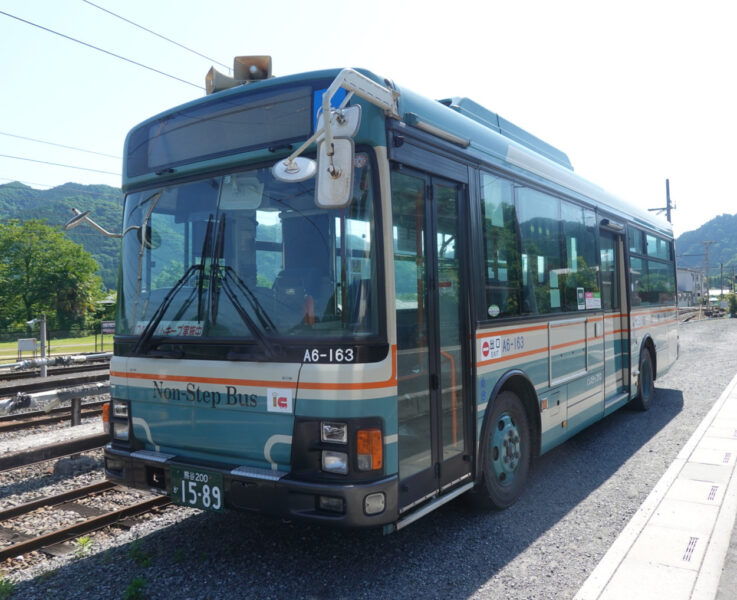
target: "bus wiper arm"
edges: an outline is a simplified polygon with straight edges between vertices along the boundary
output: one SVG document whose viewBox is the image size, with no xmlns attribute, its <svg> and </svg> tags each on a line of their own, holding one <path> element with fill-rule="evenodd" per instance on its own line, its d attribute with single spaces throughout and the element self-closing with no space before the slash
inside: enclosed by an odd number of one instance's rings
<svg viewBox="0 0 737 600">
<path fill-rule="evenodd" d="M 274 359 L 278 356 L 276 349 L 272 343 L 248 313 L 236 295 L 228 279 L 224 277 L 222 280 L 223 290 L 241 318 L 251 332 L 264 348 L 269 359 Z"/>
<path fill-rule="evenodd" d="M 225 279 L 231 279 L 235 282 L 236 288 L 243 293 L 259 319 L 264 329 L 275 332 L 278 330 L 271 319 L 256 296 L 246 284 L 235 272 L 231 266 L 225 266 Z"/>
<path fill-rule="evenodd" d="M 203 269 L 202 265 L 199 264 L 195 265 L 191 265 L 164 297 L 161 303 L 148 323 L 142 332 L 138 340 L 134 349 L 134 354 L 142 353 L 147 347 L 153 334 L 172 302 L 178 292 L 190 278 L 192 274 Z M 200 274 L 200 280 L 203 275 Z"/>
<path fill-rule="evenodd" d="M 210 312 L 211 319 L 213 326 L 216 322 L 219 306 L 219 298 L 221 274 L 220 273 L 221 268 L 220 261 L 223 257 L 224 243 L 224 232 L 226 215 L 223 214 L 218 224 L 218 228 L 214 240 L 212 258 L 210 268 L 209 285 L 211 301 Z"/>
<path fill-rule="evenodd" d="M 201 322 L 202 297 L 203 293 L 204 273 L 205 262 L 212 233 L 213 219 L 213 215 L 210 213 L 202 247 L 199 266 L 201 270 L 200 278 L 199 278 L 197 286 L 197 297 L 198 301 L 197 308 L 197 320 Z"/>
</svg>

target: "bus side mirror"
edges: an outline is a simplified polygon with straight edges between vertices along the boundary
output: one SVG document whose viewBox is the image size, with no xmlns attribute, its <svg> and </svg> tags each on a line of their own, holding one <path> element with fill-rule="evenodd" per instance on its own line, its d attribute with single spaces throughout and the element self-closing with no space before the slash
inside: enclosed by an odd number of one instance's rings
<svg viewBox="0 0 737 600">
<path fill-rule="evenodd" d="M 318 207 L 329 209 L 344 208 L 349 204 L 352 198 L 354 150 L 353 140 L 346 138 L 334 138 L 332 145 L 332 156 L 329 152 L 328 144 L 324 140 L 319 143 L 318 154 L 316 197 L 315 201 Z"/>
</svg>

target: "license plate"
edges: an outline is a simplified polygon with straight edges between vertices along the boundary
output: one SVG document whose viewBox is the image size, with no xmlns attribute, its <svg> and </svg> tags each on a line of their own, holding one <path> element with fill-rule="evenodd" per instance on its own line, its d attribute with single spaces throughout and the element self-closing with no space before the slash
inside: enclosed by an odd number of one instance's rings
<svg viewBox="0 0 737 600">
<path fill-rule="evenodd" d="M 222 474 L 215 472 L 205 471 L 186 468 L 172 467 L 170 472 L 171 486 L 171 496 L 173 503 L 180 505 L 213 511 L 222 511 L 224 503 L 223 482 Z"/>
</svg>

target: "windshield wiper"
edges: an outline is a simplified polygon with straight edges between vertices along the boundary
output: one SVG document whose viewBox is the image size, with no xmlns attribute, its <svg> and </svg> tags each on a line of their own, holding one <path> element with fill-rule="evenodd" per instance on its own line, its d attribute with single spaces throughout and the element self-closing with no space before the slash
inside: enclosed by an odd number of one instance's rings
<svg viewBox="0 0 737 600">
<path fill-rule="evenodd" d="M 218 230 L 214 240 L 212 260 L 210 266 L 209 285 L 211 301 L 210 312 L 212 323 L 216 323 L 219 306 L 219 280 L 221 279 L 220 270 L 220 261 L 223 257 L 224 243 L 224 235 L 226 215 L 223 214 L 218 224 Z"/>
<path fill-rule="evenodd" d="M 197 309 L 197 320 L 200 321 L 201 310 L 202 306 L 202 300 L 204 276 L 204 268 L 209 244 L 212 233 L 213 220 L 213 216 L 211 213 L 209 216 L 200 257 L 200 266 L 202 270 L 202 273 L 198 282 L 197 293 L 198 302 Z"/>
<path fill-rule="evenodd" d="M 243 321 L 254 336 L 261 344 L 265 350 L 268 358 L 273 359 L 277 358 L 277 353 L 275 347 L 249 314 L 244 307 L 235 293 L 227 277 L 221 279 L 224 291 L 226 295 Z M 226 273 L 228 268 L 230 267 L 226 267 Z"/>
<path fill-rule="evenodd" d="M 243 293 L 254 311 L 264 329 L 274 332 L 278 330 L 256 296 L 241 278 L 236 274 L 233 268 L 229 266 L 225 266 L 225 280 L 230 279 L 234 281 L 237 289 Z"/>
<path fill-rule="evenodd" d="M 201 264 L 191 265 L 183 275 L 168 292 L 142 332 L 134 348 L 134 353 L 138 354 L 143 352 L 146 348 L 153 334 L 169 307 L 175 296 L 188 280 L 192 274 L 203 269 Z M 202 279 L 202 275 L 200 275 L 200 280 Z"/>
<path fill-rule="evenodd" d="M 200 272 L 197 284 L 197 296 L 198 300 L 197 321 L 201 321 L 201 313 L 204 273 L 208 247 L 210 241 L 212 228 L 212 215 L 210 215 L 204 238 L 199 265 L 191 265 L 165 296 L 142 332 L 134 348 L 134 353 L 139 354 L 146 350 L 155 331 L 179 290 L 184 286 L 193 273 Z M 177 313 L 177 320 L 194 299 L 192 293 Z"/>
</svg>

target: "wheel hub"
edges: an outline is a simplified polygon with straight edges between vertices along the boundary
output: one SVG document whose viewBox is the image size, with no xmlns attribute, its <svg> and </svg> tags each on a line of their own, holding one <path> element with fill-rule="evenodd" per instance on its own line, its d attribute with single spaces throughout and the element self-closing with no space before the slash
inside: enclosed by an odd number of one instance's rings
<svg viewBox="0 0 737 600">
<path fill-rule="evenodd" d="M 500 416 L 492 438 L 492 462 L 498 481 L 503 484 L 510 484 L 513 480 L 521 459 L 521 440 L 518 428 L 510 415 L 505 413 Z"/>
</svg>

